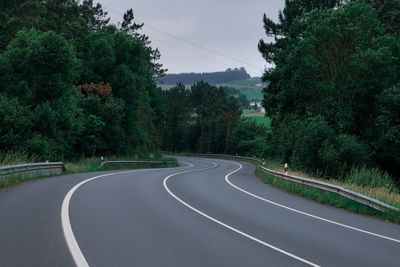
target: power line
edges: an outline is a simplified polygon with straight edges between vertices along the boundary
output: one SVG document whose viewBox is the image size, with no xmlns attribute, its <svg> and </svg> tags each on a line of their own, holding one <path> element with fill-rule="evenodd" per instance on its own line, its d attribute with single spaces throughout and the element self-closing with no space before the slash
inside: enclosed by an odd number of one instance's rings
<svg viewBox="0 0 400 267">
<path fill-rule="evenodd" d="M 198 48 L 211 53 L 227 58 L 233 61 L 239 62 L 249 67 L 249 66 L 258 70 L 261 70 L 261 68 L 252 64 L 219 52 L 197 44 L 193 42 L 159 29 L 153 26 L 146 23 L 145 26 L 155 30 L 165 35 L 169 36 L 187 43 Z M 177 49 L 197 56 L 205 59 L 211 61 L 227 66 L 231 68 L 233 67 L 232 65 L 215 59 L 207 56 L 179 46 L 169 43 L 157 38 L 152 37 L 150 38 L 159 42 Z M 103 5 L 103 6 L 116 15 L 123 17 L 121 13 L 116 11 L 112 9 L 107 6 Z M 255 72 L 250 72 L 255 76 L 259 76 L 259 74 L 255 74 Z"/>
<path fill-rule="evenodd" d="M 192 54 L 205 59 L 208 60 L 221 64 L 222 64 L 228 67 L 233 67 L 232 65 L 225 62 L 220 61 L 209 57 L 199 53 L 197 53 L 191 50 L 177 46 L 173 44 L 169 43 L 159 39 L 153 37 L 151 38 L 159 42 L 185 52 L 188 53 Z M 251 73 L 255 76 L 256 76 L 255 73 Z"/>
<path fill-rule="evenodd" d="M 155 30 L 161 33 L 176 39 L 187 43 L 198 48 L 206 51 L 229 59 L 246 65 L 249 66 L 253 67 L 257 69 L 260 69 L 260 67 L 248 62 L 242 60 L 223 53 L 217 51 L 198 44 L 194 42 L 180 37 L 165 31 L 157 28 L 147 23 L 144 25 Z"/>
</svg>

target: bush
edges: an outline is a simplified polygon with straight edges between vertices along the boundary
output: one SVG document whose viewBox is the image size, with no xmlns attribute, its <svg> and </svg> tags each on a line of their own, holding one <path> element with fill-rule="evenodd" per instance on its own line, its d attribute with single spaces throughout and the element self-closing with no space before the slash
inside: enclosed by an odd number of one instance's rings
<svg viewBox="0 0 400 267">
<path fill-rule="evenodd" d="M 370 169 L 363 167 L 358 167 L 351 170 L 349 174 L 346 178 L 346 182 L 349 183 L 358 185 L 366 187 L 383 188 L 387 189 L 390 192 L 397 192 L 399 191 L 393 179 L 390 175 L 385 172 L 381 172 L 378 168 L 370 168 Z"/>
<path fill-rule="evenodd" d="M 326 140 L 321 149 L 319 153 L 325 169 L 327 174 L 337 176 L 343 176 L 350 170 L 351 166 L 366 164 L 368 160 L 368 147 L 364 144 L 358 141 L 355 136 L 343 134 L 339 134 L 331 139 Z"/>
<path fill-rule="evenodd" d="M 60 160 L 60 155 L 62 155 L 61 151 L 63 151 L 63 148 L 52 139 L 47 137 L 40 134 L 34 134 L 30 139 L 26 141 L 25 145 L 25 149 L 30 152 L 36 155 L 38 155 L 38 160 L 43 161 L 45 161 L 50 160 L 48 161 Z"/>
<path fill-rule="evenodd" d="M 294 144 L 294 152 L 292 160 L 294 164 L 302 167 L 311 168 L 317 171 L 322 165 L 322 161 L 320 157 L 319 152 L 325 140 L 330 138 L 333 134 L 333 130 L 331 128 L 328 124 L 324 117 L 318 115 L 318 116 L 313 117 L 302 120 L 298 129 L 293 129 L 293 133 L 297 132 L 297 138 Z"/>
<path fill-rule="evenodd" d="M 273 148 L 273 156 L 277 156 L 285 162 L 289 162 L 296 167 L 303 169 L 319 170 L 322 166 L 322 161 L 320 157 L 319 152 L 324 142 L 329 139 L 334 135 L 334 132 L 323 116 L 316 116 L 303 119 L 298 118 L 295 116 L 288 116 L 282 119 L 280 123 L 274 127 L 272 140 Z"/>
<path fill-rule="evenodd" d="M 11 98 L 6 96 L 0 95 L 0 150 L 14 150 L 20 148 L 21 144 L 25 141 L 26 135 L 30 132 L 31 126 L 31 115 L 28 108 L 20 104 L 18 100 L 14 98 Z"/>
<path fill-rule="evenodd" d="M 257 124 L 253 120 L 247 119 L 241 119 L 238 123 L 234 128 L 231 138 L 229 141 L 229 147 L 228 154 L 237 154 L 243 156 L 251 156 L 264 157 L 269 154 L 270 146 L 268 141 L 269 131 L 265 126 Z"/>
</svg>

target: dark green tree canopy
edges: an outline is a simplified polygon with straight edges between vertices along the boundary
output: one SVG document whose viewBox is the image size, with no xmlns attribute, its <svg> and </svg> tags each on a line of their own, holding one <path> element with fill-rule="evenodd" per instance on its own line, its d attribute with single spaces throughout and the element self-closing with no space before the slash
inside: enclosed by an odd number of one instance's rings
<svg viewBox="0 0 400 267">
<path fill-rule="evenodd" d="M 274 67 L 264 72 L 263 81 L 268 84 L 264 91 L 264 107 L 273 120 L 273 135 L 272 140 L 274 152 L 302 167 L 325 172 L 331 175 L 345 174 L 353 165 L 376 164 L 398 176 L 399 172 L 385 164 L 383 158 L 396 158 L 396 152 L 381 145 L 388 142 L 387 135 L 397 136 L 396 130 L 392 131 L 380 124 L 385 120 L 391 121 L 390 126 L 396 129 L 398 122 L 390 119 L 390 112 L 383 112 L 383 106 L 396 99 L 395 93 L 392 100 L 382 102 L 386 93 L 394 89 L 400 78 L 400 39 L 396 31 L 396 8 L 388 1 L 295 1 L 286 1 L 285 9 L 280 13 L 278 24 L 264 17 L 264 25 L 267 36 L 274 37 L 275 41 L 270 44 L 260 40 L 259 49 L 267 61 L 274 63 Z M 388 23 L 388 16 L 393 20 Z"/>
</svg>

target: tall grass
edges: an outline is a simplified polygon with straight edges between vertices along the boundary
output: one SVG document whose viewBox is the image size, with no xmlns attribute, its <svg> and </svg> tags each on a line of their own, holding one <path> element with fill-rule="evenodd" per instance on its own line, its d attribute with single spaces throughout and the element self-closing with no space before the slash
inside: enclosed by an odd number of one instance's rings
<svg viewBox="0 0 400 267">
<path fill-rule="evenodd" d="M 391 193 L 398 193 L 399 191 L 395 183 L 393 178 L 387 173 L 383 172 L 376 168 L 357 167 L 352 169 L 348 175 L 345 180 L 347 184 L 352 184 L 364 187 L 381 188 Z"/>
<path fill-rule="evenodd" d="M 24 163 L 31 163 L 37 161 L 37 157 L 25 151 L 9 151 L 7 152 L 0 152 L 0 165 L 12 165 Z"/>
<path fill-rule="evenodd" d="M 319 172 L 311 172 L 306 170 L 296 169 L 292 164 L 289 168 L 289 174 L 313 179 L 345 187 L 346 188 L 365 195 L 379 200 L 396 207 L 400 208 L 400 191 L 398 186 L 392 177 L 387 173 L 376 168 L 358 167 L 353 167 L 348 174 L 338 178 L 333 178 L 325 175 L 323 171 Z M 277 171 L 283 172 L 283 164 L 275 160 L 266 160 L 266 165 L 267 167 Z"/>
<path fill-rule="evenodd" d="M 90 172 L 94 172 L 98 170 L 102 162 L 100 158 L 86 158 L 75 162 L 71 162 L 65 163 L 65 166 L 68 173 Z"/>
</svg>

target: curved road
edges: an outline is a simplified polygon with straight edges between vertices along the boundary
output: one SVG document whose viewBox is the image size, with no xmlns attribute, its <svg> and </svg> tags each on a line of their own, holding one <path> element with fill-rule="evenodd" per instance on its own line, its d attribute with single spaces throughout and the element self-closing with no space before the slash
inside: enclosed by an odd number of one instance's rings
<svg viewBox="0 0 400 267">
<path fill-rule="evenodd" d="M 0 192 L 0 266 L 208 266 L 399 266 L 400 242 L 400 226 L 318 204 L 265 185 L 254 176 L 254 164 L 211 159 L 179 158 L 182 166 L 178 168 L 95 173 L 64 176 L 31 182 Z"/>
</svg>

